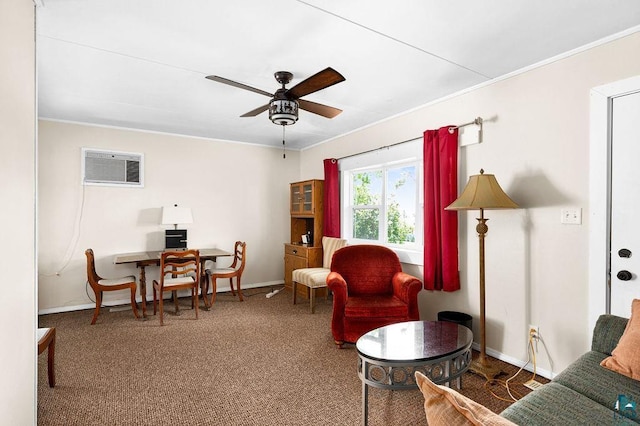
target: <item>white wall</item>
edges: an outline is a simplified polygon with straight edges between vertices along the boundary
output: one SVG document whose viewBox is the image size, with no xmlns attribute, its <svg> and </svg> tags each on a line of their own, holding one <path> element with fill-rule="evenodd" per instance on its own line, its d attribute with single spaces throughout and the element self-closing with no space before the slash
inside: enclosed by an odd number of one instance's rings
<svg viewBox="0 0 640 426">
<path fill-rule="evenodd" d="M 322 144 L 302 152 L 300 168 L 303 178 L 322 177 L 322 158 L 339 157 L 417 137 L 425 130 L 470 121 L 479 115 L 485 119 L 484 143 L 460 148 L 460 188 L 466 185 L 467 177 L 483 168 L 486 172 L 495 174 L 502 187 L 523 208 L 515 211 L 487 211 L 489 231 L 486 238 L 487 344 L 490 352 L 509 360 L 525 360 L 528 324 L 538 325 L 545 345 L 539 345 L 538 368 L 551 373 L 558 373 L 590 347 L 591 333 L 586 326 L 588 319 L 588 271 L 589 91 L 592 87 L 640 74 L 640 32 L 442 101 Z M 420 295 L 421 318 L 432 321 L 440 310 L 458 310 L 474 315 L 474 332 L 479 333 L 478 241 L 475 229 L 477 212 L 460 212 L 460 262 L 462 290 L 452 293 L 423 291 Z M 560 209 L 569 205 L 583 208 L 583 225 L 560 225 Z M 422 266 L 405 265 L 405 270 L 422 276 Z"/>
<path fill-rule="evenodd" d="M 0 325 L 2 340 L 0 347 L 0 363 L 2 374 L 2 385 L 0 389 L 0 422 L 4 424 L 19 425 L 35 424 L 35 396 L 36 358 L 35 335 L 36 321 L 35 248 L 35 109 L 35 70 L 34 7 L 32 2 L 24 0 L 3 0 L 0 5 L 0 144 L 2 151 L 0 158 L 0 197 L 3 209 L 0 254 L 0 268 L 3 272 L 3 277 L 0 281 Z"/>
<path fill-rule="evenodd" d="M 161 206 L 175 204 L 193 209 L 194 224 L 186 225 L 190 247 L 217 247 L 231 251 L 236 240 L 247 241 L 247 264 L 243 277 L 243 286 L 283 283 L 283 243 L 289 239 L 288 183 L 298 180 L 299 153 L 290 151 L 283 160 L 281 150 L 246 144 L 237 144 L 204 139 L 40 120 L 39 125 L 39 284 L 38 305 L 41 312 L 78 308 L 92 303 L 85 293 L 86 271 L 85 249 L 91 247 L 95 251 L 97 272 L 103 276 L 138 275 L 135 266 L 113 264 L 113 254 L 163 249 L 165 225 L 160 225 Z M 81 186 L 81 147 L 145 153 L 145 188 Z M 105 293 L 105 303 L 128 300 L 127 292 Z M 151 280 L 158 277 L 157 268 L 147 268 L 147 293 L 151 295 Z M 219 266 L 230 262 L 219 258 Z M 223 281 L 220 286 L 223 290 L 229 284 Z"/>
</svg>

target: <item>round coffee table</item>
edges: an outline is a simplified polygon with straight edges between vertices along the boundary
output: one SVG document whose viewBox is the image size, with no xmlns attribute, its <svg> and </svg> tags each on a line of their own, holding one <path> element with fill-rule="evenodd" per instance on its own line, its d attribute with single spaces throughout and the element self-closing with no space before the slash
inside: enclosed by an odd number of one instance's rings
<svg viewBox="0 0 640 426">
<path fill-rule="evenodd" d="M 452 380 L 456 380 L 459 389 L 461 385 L 461 376 L 469 367 L 472 358 L 471 349 L 473 334 L 467 327 L 446 321 L 412 321 L 393 324 L 375 329 L 360 337 L 355 344 L 358 354 L 358 373 L 362 383 L 362 404 L 363 424 L 368 425 L 368 386 L 393 390 L 416 389 L 415 372 L 419 371 L 436 383 L 449 385 Z"/>
</svg>

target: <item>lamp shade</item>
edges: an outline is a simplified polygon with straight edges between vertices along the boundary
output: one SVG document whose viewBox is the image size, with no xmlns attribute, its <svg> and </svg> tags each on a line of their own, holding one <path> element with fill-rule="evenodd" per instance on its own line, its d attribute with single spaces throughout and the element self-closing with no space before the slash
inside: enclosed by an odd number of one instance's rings
<svg viewBox="0 0 640 426">
<path fill-rule="evenodd" d="M 172 206 L 164 206 L 162 209 L 162 224 L 165 225 L 174 224 L 172 225 L 183 224 L 189 224 L 193 222 L 192 213 L 190 208 L 183 207 L 179 207 L 176 205 Z"/>
<path fill-rule="evenodd" d="M 469 177 L 469 180 L 461 195 L 455 201 L 445 208 L 445 210 L 468 210 L 491 209 L 514 209 L 519 207 L 501 188 L 493 174 L 484 174 L 484 170 L 481 169 L 479 175 L 473 175 Z"/>
</svg>

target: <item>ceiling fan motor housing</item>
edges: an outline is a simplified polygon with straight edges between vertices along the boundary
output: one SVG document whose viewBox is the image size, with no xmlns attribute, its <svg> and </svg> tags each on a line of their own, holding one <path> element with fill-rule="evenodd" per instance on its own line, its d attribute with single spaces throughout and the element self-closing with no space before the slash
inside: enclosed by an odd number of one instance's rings
<svg viewBox="0 0 640 426">
<path fill-rule="evenodd" d="M 275 93 L 274 97 L 269 104 L 269 119 L 275 124 L 284 126 L 294 124 L 298 119 L 298 111 L 299 107 L 298 102 L 294 99 L 288 99 L 285 94 L 286 90 L 284 89 L 280 89 Z"/>
</svg>

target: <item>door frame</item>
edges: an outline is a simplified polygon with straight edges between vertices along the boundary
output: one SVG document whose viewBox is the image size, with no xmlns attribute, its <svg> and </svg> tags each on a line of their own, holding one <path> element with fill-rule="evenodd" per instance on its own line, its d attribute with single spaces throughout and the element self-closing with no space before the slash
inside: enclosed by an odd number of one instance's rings
<svg viewBox="0 0 640 426">
<path fill-rule="evenodd" d="M 589 226 L 589 269 L 588 273 L 589 281 L 588 296 L 589 304 L 588 309 L 587 336 L 591 334 L 599 315 L 610 312 L 610 287 L 609 283 L 610 257 L 610 251 L 611 159 L 611 146 L 612 140 L 611 133 L 612 103 L 614 98 L 640 91 L 640 76 L 633 77 L 592 88 L 590 92 L 589 200 L 590 209 Z"/>
</svg>

